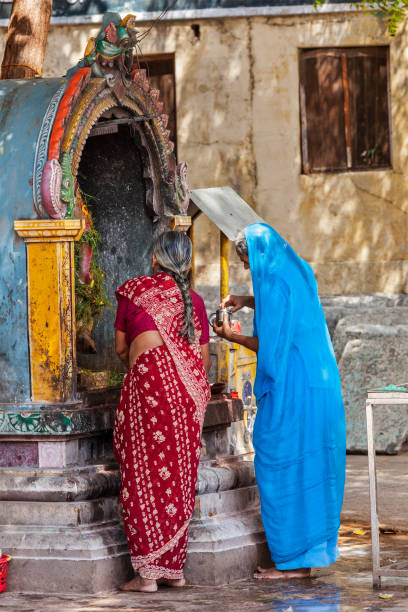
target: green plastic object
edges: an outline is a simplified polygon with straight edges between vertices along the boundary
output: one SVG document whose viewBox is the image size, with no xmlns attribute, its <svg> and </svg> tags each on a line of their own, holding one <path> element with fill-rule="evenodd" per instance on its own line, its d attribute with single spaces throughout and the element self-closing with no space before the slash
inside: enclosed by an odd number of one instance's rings
<svg viewBox="0 0 408 612">
<path fill-rule="evenodd" d="M 408 390 L 406 387 L 402 387 L 392 384 L 381 388 L 380 390 L 383 391 L 397 391 L 408 392 Z"/>
</svg>

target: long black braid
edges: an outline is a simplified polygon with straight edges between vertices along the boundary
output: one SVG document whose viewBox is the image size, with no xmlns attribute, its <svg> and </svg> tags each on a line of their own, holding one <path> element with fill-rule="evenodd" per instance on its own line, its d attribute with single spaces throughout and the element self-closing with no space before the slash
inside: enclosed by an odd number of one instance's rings
<svg viewBox="0 0 408 612">
<path fill-rule="evenodd" d="M 179 287 L 182 297 L 184 305 L 184 319 L 183 324 L 180 330 L 180 336 L 185 336 L 190 344 L 194 343 L 195 339 L 194 313 L 190 291 L 190 282 L 188 276 L 189 270 L 191 266 L 192 248 L 192 244 L 190 238 L 182 232 L 174 231 L 167 231 L 158 236 L 154 244 L 153 251 L 161 270 L 171 275 Z"/>
<path fill-rule="evenodd" d="M 194 313 L 190 289 L 190 282 L 187 276 L 188 275 L 178 274 L 171 270 L 162 268 L 164 272 L 166 272 L 172 276 L 179 288 L 183 299 L 184 307 L 184 320 L 180 332 L 180 336 L 186 336 L 190 344 L 194 342 L 195 338 Z"/>
</svg>

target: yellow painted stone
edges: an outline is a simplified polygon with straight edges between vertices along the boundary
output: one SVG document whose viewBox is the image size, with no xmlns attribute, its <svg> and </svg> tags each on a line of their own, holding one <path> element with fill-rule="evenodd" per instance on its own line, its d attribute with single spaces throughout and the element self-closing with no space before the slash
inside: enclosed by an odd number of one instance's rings
<svg viewBox="0 0 408 612">
<path fill-rule="evenodd" d="M 227 297 L 229 292 L 229 240 L 221 231 L 220 236 L 220 296 L 221 300 Z"/>
<path fill-rule="evenodd" d="M 84 229 L 83 220 L 23 220 L 15 221 L 14 226 L 19 236 L 23 238 L 27 246 L 28 316 L 31 379 L 31 395 L 33 401 L 62 402 L 72 397 L 75 386 L 73 372 L 75 356 L 75 341 L 74 258 L 74 248 L 73 241 L 79 239 Z"/>
</svg>

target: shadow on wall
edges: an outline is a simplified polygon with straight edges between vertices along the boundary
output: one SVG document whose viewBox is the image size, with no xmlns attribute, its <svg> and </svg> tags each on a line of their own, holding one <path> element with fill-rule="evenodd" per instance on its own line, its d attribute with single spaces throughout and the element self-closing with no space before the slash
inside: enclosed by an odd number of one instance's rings
<svg viewBox="0 0 408 612">
<path fill-rule="evenodd" d="M 176 69 L 178 124 L 179 129 L 178 138 L 180 155 L 189 162 L 189 183 L 192 188 L 202 188 L 228 185 L 235 189 L 251 206 L 255 205 L 257 183 L 252 121 L 253 107 L 252 92 L 254 85 L 251 55 L 252 27 L 249 19 L 237 19 L 226 24 L 222 21 L 200 22 L 199 39 L 194 24 L 187 24 L 183 31 L 183 43 L 176 52 Z M 199 285 L 217 286 L 219 282 L 219 229 L 202 214 L 196 222 L 195 240 L 196 250 L 196 280 Z M 251 286 L 250 273 L 244 271 L 232 245 L 230 245 L 230 284 Z"/>
<path fill-rule="evenodd" d="M 407 167 L 408 157 L 404 137 L 408 129 L 408 110 L 402 93 L 407 87 L 407 64 L 405 50 L 407 29 L 405 25 L 402 33 L 391 41 L 390 59 L 391 71 L 391 129 L 392 169 L 299 175 L 301 197 L 297 215 L 301 219 L 304 245 L 302 254 L 314 267 L 318 280 L 321 293 L 350 294 L 383 292 L 388 293 L 404 293 L 408 291 L 407 229 L 408 198 Z"/>
<path fill-rule="evenodd" d="M 251 20 L 238 19 L 229 21 L 228 28 L 222 20 L 200 23 L 200 38 L 198 42 L 193 26 L 186 24 L 183 33 L 183 46 L 189 45 L 187 50 L 176 50 L 177 101 L 179 120 L 179 142 L 182 155 L 190 164 L 190 182 L 192 187 L 197 188 L 230 185 L 250 204 L 254 204 L 256 184 L 256 162 L 253 149 L 252 118 L 252 96 L 253 80 L 251 60 Z"/>
</svg>

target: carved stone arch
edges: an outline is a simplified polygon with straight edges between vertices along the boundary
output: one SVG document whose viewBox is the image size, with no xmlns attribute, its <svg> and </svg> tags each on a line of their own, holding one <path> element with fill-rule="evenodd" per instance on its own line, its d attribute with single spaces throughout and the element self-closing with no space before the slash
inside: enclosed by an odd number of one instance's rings
<svg viewBox="0 0 408 612">
<path fill-rule="evenodd" d="M 77 174 L 80 160 L 87 139 L 109 111 L 116 108 L 128 114 L 130 129 L 139 135 L 139 142 L 144 161 L 143 171 L 146 182 L 146 205 L 155 221 L 161 221 L 168 225 L 168 218 L 177 215 L 186 215 L 189 195 L 186 179 L 186 164 L 177 165 L 173 152 L 174 144 L 170 141 L 167 126 L 168 117 L 163 112 L 163 103 L 159 101 L 160 91 L 151 87 L 145 70 L 139 69 L 127 73 L 129 46 L 122 48 L 111 43 L 115 28 L 127 26 L 130 40 L 134 35 L 132 29 L 132 20 L 128 17 L 121 21 L 119 15 L 116 23 L 112 23 L 94 39 L 89 42 L 84 57 L 76 68 L 69 71 L 69 76 L 53 97 L 45 114 L 38 138 L 34 165 L 33 188 L 34 206 L 40 217 L 61 219 L 81 215 L 80 197 L 77 188 Z M 98 43 L 104 40 L 103 53 L 98 53 Z M 114 58 L 111 62 L 107 60 L 107 56 Z"/>
<path fill-rule="evenodd" d="M 129 123 L 134 131 L 138 132 L 145 162 L 143 167 L 147 185 L 147 199 L 146 204 L 155 218 L 171 214 L 184 214 L 177 208 L 175 185 L 175 161 L 162 118 L 157 119 L 157 108 L 151 108 L 155 103 L 154 98 L 149 105 L 140 103 L 141 96 L 135 85 L 121 101 L 115 94 L 115 91 L 108 86 L 105 79 L 94 79 L 81 91 L 72 109 L 66 103 L 58 109 L 53 124 L 45 126 L 49 131 L 49 140 L 48 157 L 41 170 L 36 162 L 33 183 L 37 185 L 34 202 L 38 213 L 42 217 L 63 218 L 67 216 L 75 216 L 75 186 L 78 168 L 84 146 L 93 128 L 108 110 L 115 108 L 126 110 L 129 115 Z M 44 136 L 41 132 L 37 142 L 45 141 Z M 143 117 L 147 118 L 142 121 L 137 121 Z M 156 116 L 151 112 L 156 110 Z M 133 117 L 136 121 L 132 124 Z"/>
</svg>

